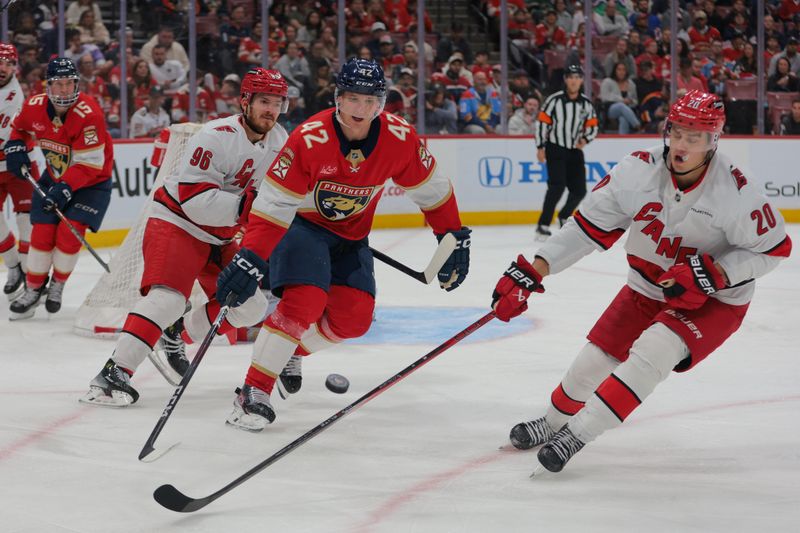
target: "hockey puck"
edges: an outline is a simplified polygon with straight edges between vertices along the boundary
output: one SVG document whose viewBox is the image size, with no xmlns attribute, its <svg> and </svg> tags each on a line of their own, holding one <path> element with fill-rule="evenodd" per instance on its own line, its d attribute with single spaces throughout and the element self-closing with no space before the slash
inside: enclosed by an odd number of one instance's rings
<svg viewBox="0 0 800 533">
<path fill-rule="evenodd" d="M 349 380 L 345 377 L 339 374 L 330 374 L 327 378 L 325 384 L 328 389 L 332 392 L 339 394 L 342 394 L 348 391 L 350 385 Z"/>
</svg>

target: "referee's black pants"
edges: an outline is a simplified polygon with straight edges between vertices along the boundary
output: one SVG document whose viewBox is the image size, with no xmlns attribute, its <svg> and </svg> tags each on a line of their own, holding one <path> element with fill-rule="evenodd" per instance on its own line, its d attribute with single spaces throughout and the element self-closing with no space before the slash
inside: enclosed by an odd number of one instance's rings
<svg viewBox="0 0 800 533">
<path fill-rule="evenodd" d="M 549 142 L 545 146 L 546 163 L 548 174 L 548 186 L 538 224 L 542 226 L 549 226 L 552 221 L 555 209 L 563 194 L 565 188 L 569 190 L 567 199 L 558 216 L 563 222 L 572 214 L 586 194 L 586 177 L 583 151 L 579 149 L 568 149 Z"/>
</svg>

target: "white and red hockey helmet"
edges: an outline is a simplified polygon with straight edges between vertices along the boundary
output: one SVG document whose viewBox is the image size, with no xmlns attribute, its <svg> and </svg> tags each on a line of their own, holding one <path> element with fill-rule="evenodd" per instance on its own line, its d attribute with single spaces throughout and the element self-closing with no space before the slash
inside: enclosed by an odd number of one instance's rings
<svg viewBox="0 0 800 533">
<path fill-rule="evenodd" d="M 725 124 L 725 111 L 723 101 L 719 96 L 698 90 L 693 90 L 686 93 L 673 104 L 667 117 L 664 132 L 665 145 L 670 147 L 673 127 L 678 126 L 688 131 L 701 132 L 708 134 L 705 143 L 699 142 L 690 145 L 684 144 L 683 146 L 691 151 L 714 151 Z"/>
<path fill-rule="evenodd" d="M 242 100 L 249 100 L 255 94 L 262 93 L 279 96 L 283 99 L 283 104 L 281 109 L 281 113 L 285 113 L 288 108 L 288 84 L 280 72 L 276 70 L 272 70 L 261 67 L 256 67 L 248 71 L 245 75 L 241 83 L 240 95 Z"/>
<path fill-rule="evenodd" d="M 18 63 L 18 55 L 16 47 L 12 44 L 4 43 L 0 43 L 0 60 L 11 62 L 15 64 Z"/>
</svg>

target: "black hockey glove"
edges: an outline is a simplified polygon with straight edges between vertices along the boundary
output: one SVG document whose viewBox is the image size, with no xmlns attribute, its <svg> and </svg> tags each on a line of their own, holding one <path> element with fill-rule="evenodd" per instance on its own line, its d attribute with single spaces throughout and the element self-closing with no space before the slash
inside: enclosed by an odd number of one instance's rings
<svg viewBox="0 0 800 533">
<path fill-rule="evenodd" d="M 72 200 L 72 188 L 66 183 L 62 181 L 51 186 L 47 192 L 43 202 L 42 209 L 46 212 L 50 212 L 57 208 L 63 212 L 64 208 Z"/>
<path fill-rule="evenodd" d="M 25 166 L 29 169 L 31 168 L 31 163 L 25 143 L 21 140 L 8 140 L 5 145 L 3 151 L 5 155 L 7 170 L 16 176 L 21 179 L 25 179 L 22 173 L 22 167 Z"/>
<path fill-rule="evenodd" d="M 470 240 L 471 229 L 463 226 L 460 230 L 451 232 L 456 239 L 457 243 L 455 249 L 439 271 L 438 276 L 439 283 L 441 288 L 449 292 L 457 288 L 465 279 L 469 270 L 470 252 L 471 238 Z M 441 241 L 446 234 L 436 234 L 437 241 Z"/>
<path fill-rule="evenodd" d="M 246 248 L 241 248 L 231 261 L 218 276 L 216 298 L 220 303 L 224 304 L 229 294 L 237 294 L 235 299 L 231 304 L 231 308 L 241 305 L 254 295 L 267 270 L 267 263 L 254 252 Z"/>
</svg>

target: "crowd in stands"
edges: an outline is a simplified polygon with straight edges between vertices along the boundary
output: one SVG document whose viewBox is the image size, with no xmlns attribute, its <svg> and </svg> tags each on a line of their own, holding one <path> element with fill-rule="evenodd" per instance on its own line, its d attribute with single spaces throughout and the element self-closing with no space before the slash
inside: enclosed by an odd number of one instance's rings
<svg viewBox="0 0 800 533">
<path fill-rule="evenodd" d="M 259 0 L 130 0 L 124 48 L 119 41 L 117 3 L 98 0 L 73 0 L 66 7 L 65 54 L 79 66 L 81 90 L 94 96 L 103 107 L 112 136 L 121 135 L 120 91 L 127 90 L 129 137 L 153 137 L 161 125 L 189 120 L 189 90 L 195 90 L 196 121 L 201 122 L 238 112 L 239 80 L 250 67 L 263 64 L 262 32 L 267 31 L 268 65 L 281 71 L 289 84 L 289 110 L 280 121 L 290 130 L 314 113 L 334 105 L 335 76 L 338 69 L 336 0 L 280 0 L 273 2 L 265 28 Z M 769 106 L 764 112 L 770 133 L 797 134 L 800 117 L 800 53 L 800 0 L 716 0 L 679 1 L 676 52 L 670 51 L 671 17 L 669 0 L 613 0 L 593 2 L 592 92 L 606 133 L 657 133 L 671 98 L 669 91 L 672 60 L 676 62 L 678 95 L 698 87 L 726 98 L 730 133 L 752 133 L 756 122 L 755 81 L 758 53 L 764 56 Z M 468 23 L 451 16 L 435 22 L 430 4 L 424 15 L 426 72 L 418 73 L 417 0 L 349 0 L 346 5 L 345 55 L 372 58 L 382 63 L 389 83 L 386 110 L 417 123 L 417 79 L 423 74 L 426 134 L 484 134 L 497 132 L 505 112 L 510 134 L 533 135 L 542 98 L 561 88 L 564 66 L 584 61 L 585 25 L 582 1 L 508 0 L 510 52 L 508 103 L 501 101 L 499 50 L 500 0 L 470 0 L 473 7 Z M 18 76 L 27 94 L 42 92 L 45 63 L 58 53 L 57 0 L 19 0 L 9 8 L 9 40 L 18 47 L 20 60 Z M 198 38 L 196 87 L 189 89 L 188 6 L 194 5 Z M 764 7 L 765 48 L 759 51 L 756 45 L 756 5 Z M 126 53 L 127 73 L 120 72 L 120 54 Z"/>
</svg>

